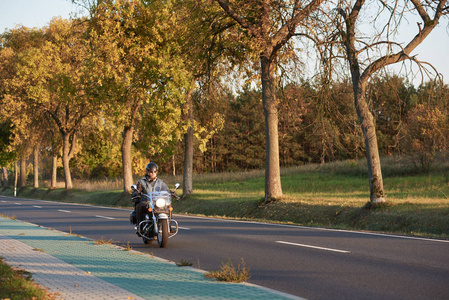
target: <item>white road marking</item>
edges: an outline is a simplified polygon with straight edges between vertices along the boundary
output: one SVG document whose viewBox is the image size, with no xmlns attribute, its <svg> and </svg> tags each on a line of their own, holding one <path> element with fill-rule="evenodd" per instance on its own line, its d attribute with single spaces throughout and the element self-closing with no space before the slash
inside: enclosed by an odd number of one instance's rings
<svg viewBox="0 0 449 300">
<path fill-rule="evenodd" d="M 410 236 L 405 236 L 390 234 L 379 233 L 360 231 L 347 230 L 316 227 L 312 227 L 296 225 L 278 224 L 253 221 L 245 221 L 229 219 L 218 218 L 210 217 L 205 217 L 186 215 L 177 215 L 180 217 L 187 218 L 200 219 L 220 221 L 227 222 L 244 223 L 249 224 L 257 224 L 276 227 L 282 227 L 298 229 L 302 229 L 322 231 L 328 231 L 340 233 L 345 233 L 366 235 L 384 237 L 404 239 L 419 240 L 431 242 L 449 243 L 449 240 L 435 239 L 429 238 L 425 238 Z"/>
<path fill-rule="evenodd" d="M 20 203 L 14 203 L 17 205 L 23 205 Z"/>
<path fill-rule="evenodd" d="M 110 217 L 102 216 L 98 215 L 94 216 L 96 217 L 105 219 L 109 219 L 112 220 L 116 218 Z"/>
<path fill-rule="evenodd" d="M 58 211 L 67 213 L 71 213 L 71 211 L 65 210 L 58 210 Z"/>
<path fill-rule="evenodd" d="M 380 233 L 348 230 L 325 228 L 294 225 L 280 224 L 268 223 L 253 221 L 246 221 L 227 219 L 208 217 L 204 217 L 187 215 L 183 215 L 173 214 L 177 216 L 184 218 L 203 219 L 232 222 L 238 223 L 257 224 L 276 227 L 282 227 L 300 229 L 314 230 L 321 231 L 327 231 L 341 233 L 359 234 L 362 235 L 375 236 L 404 239 L 419 240 L 430 242 L 449 243 L 449 240 L 416 237 L 412 236 L 406 236 Z M 111 207 L 107 207 L 91 205 L 71 203 L 69 204 L 75 206 L 75 205 L 87 207 L 93 207 L 105 209 L 109 209 L 125 211 L 132 211 L 129 209 Z M 68 203 L 54 201 L 42 200 L 32 200 L 35 201 L 56 204 L 54 203 L 58 203 L 66 205 Z M 7 198 L 7 196 L 0 196 L 3 198 Z"/>
<path fill-rule="evenodd" d="M 43 208 L 40 206 L 34 206 L 32 207 L 39 208 Z"/>
<path fill-rule="evenodd" d="M 191 228 L 179 227 L 177 228 L 185 230 L 191 230 Z"/>
<path fill-rule="evenodd" d="M 1 202 L 5 203 L 7 202 L 3 200 Z"/>
<path fill-rule="evenodd" d="M 316 249 L 328 251 L 343 253 L 351 253 L 350 251 L 334 249 L 330 248 L 327 248 L 314 246 L 302 244 L 288 242 L 282 241 L 276 241 L 276 243 L 278 243 L 297 246 L 303 247 Z"/>
</svg>

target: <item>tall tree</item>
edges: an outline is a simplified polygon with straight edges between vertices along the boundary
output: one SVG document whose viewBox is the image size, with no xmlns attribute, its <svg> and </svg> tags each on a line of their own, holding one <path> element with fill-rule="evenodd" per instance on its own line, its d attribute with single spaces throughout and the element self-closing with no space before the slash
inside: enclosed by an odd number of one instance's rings
<svg viewBox="0 0 449 300">
<path fill-rule="evenodd" d="M 19 160 L 19 170 L 18 187 L 21 188 L 25 187 L 27 183 L 27 162 L 28 156 L 26 152 L 26 150 L 27 149 L 23 150 Z"/>
<path fill-rule="evenodd" d="M 17 74 L 21 55 L 33 47 L 38 47 L 42 45 L 43 41 L 43 31 L 39 29 L 29 29 L 23 26 L 19 26 L 13 29 L 7 30 L 1 35 L 0 50 L 0 104 L 2 108 L 0 111 L 0 116 L 2 131 L 5 135 L 3 139 L 4 144 L 0 157 L 0 163 L 5 165 L 10 163 L 18 156 L 25 157 L 31 140 L 36 140 L 31 133 L 33 129 L 32 123 L 35 118 L 36 112 L 28 108 L 24 102 L 27 98 L 26 90 L 22 87 L 17 87 Z M 27 176 L 25 174 L 20 176 Z"/>
<path fill-rule="evenodd" d="M 224 67 L 226 55 L 233 60 L 237 60 L 240 53 L 230 46 L 234 41 L 236 32 L 233 27 L 236 23 L 213 2 L 206 0 L 175 1 L 175 12 L 179 21 L 178 40 L 183 51 L 183 57 L 186 67 L 193 76 L 190 88 L 186 94 L 186 99 L 183 109 L 184 120 L 186 124 L 186 132 L 184 136 L 183 196 L 193 193 L 194 145 L 204 145 L 206 140 L 201 136 L 200 132 L 204 132 L 204 128 L 209 126 L 201 123 L 204 118 L 199 117 L 195 101 L 201 98 L 202 107 L 214 106 L 213 101 L 219 101 L 209 89 L 214 90 L 214 83 L 223 73 L 218 73 L 219 65 Z M 210 128 L 213 133 L 218 128 Z M 200 143 L 194 144 L 199 137 Z M 219 112 L 214 112 L 214 116 L 218 116 Z"/>
<path fill-rule="evenodd" d="M 179 105 L 183 100 L 183 92 L 186 82 L 190 82 L 188 75 L 183 68 L 183 63 L 179 57 L 178 48 L 175 44 L 176 24 L 172 15 L 171 3 L 163 1 L 134 1 L 120 0 L 118 1 L 99 1 L 90 7 L 91 14 L 89 32 L 89 41 L 92 52 L 89 58 L 89 65 L 95 66 L 96 72 L 92 76 L 92 80 L 95 84 L 95 88 L 103 98 L 108 99 L 105 109 L 117 125 L 123 128 L 122 157 L 124 190 L 128 192 L 133 181 L 132 174 L 132 146 L 138 136 L 147 139 L 140 143 L 149 156 L 158 151 L 166 144 L 179 139 L 179 130 L 178 126 L 180 113 Z M 138 125 L 140 130 L 137 135 L 135 131 Z M 159 139 L 156 133 L 150 129 L 159 131 Z"/>
<path fill-rule="evenodd" d="M 39 47 L 33 47 L 19 55 L 19 59 L 16 76 L 11 84 L 26 93 L 26 97 L 20 99 L 16 97 L 14 101 L 20 103 L 33 110 L 42 116 L 47 115 L 58 129 L 61 136 L 63 148 L 62 155 L 65 184 L 66 189 L 72 189 L 73 185 L 70 171 L 69 162 L 73 155 L 76 144 L 76 133 L 80 130 L 84 119 L 96 112 L 95 97 L 86 93 L 87 87 L 90 83 L 88 79 L 90 72 L 85 66 L 86 47 L 82 36 L 86 30 L 81 23 L 77 23 L 74 27 L 71 21 L 60 19 L 53 19 L 49 26 L 45 30 L 45 43 Z"/>
<path fill-rule="evenodd" d="M 438 23 L 441 17 L 449 12 L 446 4 L 447 0 L 427 1 L 414 0 L 406 1 L 396 0 L 380 2 L 380 13 L 386 12 L 386 19 L 380 14 L 373 21 L 377 28 L 382 28 L 381 32 L 364 39 L 360 34 L 359 25 L 364 23 L 360 20 L 363 13 L 372 10 L 372 5 L 364 0 L 357 0 L 353 1 L 339 1 L 337 10 L 340 17 L 336 25 L 344 48 L 347 61 L 352 80 L 355 106 L 365 140 L 366 154 L 368 165 L 368 171 L 370 191 L 370 202 L 374 204 L 384 202 L 385 197 L 376 130 L 373 116 L 366 95 L 366 89 L 368 81 L 373 74 L 389 65 L 408 60 L 419 62 L 415 56 L 411 56 L 412 51 L 428 36 Z M 418 23 L 415 35 L 402 47 L 398 41 L 393 39 L 395 30 L 400 19 L 406 18 L 409 11 L 417 12 L 423 23 Z M 381 26 L 376 23 L 385 19 L 386 23 Z"/>
<path fill-rule="evenodd" d="M 261 69 L 262 97 L 265 121 L 266 143 L 265 186 L 265 200 L 277 199 L 283 197 L 280 175 L 278 121 L 278 102 L 276 98 L 276 63 L 282 49 L 296 33 L 296 28 L 310 16 L 320 5 L 325 0 L 312 0 L 306 3 L 298 0 L 292 1 L 285 6 L 283 2 L 264 0 L 243 1 L 231 0 L 216 0 L 223 10 L 238 23 L 241 27 L 253 40 L 253 49 L 258 55 Z"/>
</svg>

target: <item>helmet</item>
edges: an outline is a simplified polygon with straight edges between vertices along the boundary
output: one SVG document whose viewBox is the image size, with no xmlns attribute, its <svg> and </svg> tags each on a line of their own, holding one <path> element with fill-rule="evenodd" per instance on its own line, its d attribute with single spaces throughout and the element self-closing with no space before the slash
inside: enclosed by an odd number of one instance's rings
<svg viewBox="0 0 449 300">
<path fill-rule="evenodd" d="M 151 171 L 158 171 L 158 165 L 155 163 L 151 162 L 149 163 L 148 163 L 146 167 L 146 171 L 147 173 Z"/>
</svg>

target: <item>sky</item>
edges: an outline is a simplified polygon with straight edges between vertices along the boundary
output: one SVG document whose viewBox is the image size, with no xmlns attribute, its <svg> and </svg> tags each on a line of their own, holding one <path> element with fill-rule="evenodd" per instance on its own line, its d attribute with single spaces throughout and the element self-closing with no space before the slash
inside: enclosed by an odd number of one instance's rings
<svg viewBox="0 0 449 300">
<path fill-rule="evenodd" d="M 69 18 L 71 13 L 80 11 L 79 7 L 71 3 L 71 0 L 0 0 L 0 32 L 16 27 L 18 25 L 22 25 L 28 27 L 36 27 L 40 28 L 48 25 L 52 18 L 60 16 L 64 18 Z M 422 44 L 417 47 L 411 55 L 418 55 L 417 58 L 422 61 L 426 61 L 432 64 L 443 75 L 445 84 L 449 84 L 449 27 L 448 29 L 449 18 L 440 21 L 440 23 L 426 39 Z M 409 78 L 416 86 L 421 82 L 421 78 Z M 411 28 L 415 31 L 417 25 L 410 23 Z"/>
</svg>

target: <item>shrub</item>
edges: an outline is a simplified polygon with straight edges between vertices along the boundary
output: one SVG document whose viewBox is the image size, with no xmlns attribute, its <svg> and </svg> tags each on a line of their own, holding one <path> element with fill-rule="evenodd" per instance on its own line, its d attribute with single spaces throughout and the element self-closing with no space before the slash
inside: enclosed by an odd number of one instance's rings
<svg viewBox="0 0 449 300">
<path fill-rule="evenodd" d="M 437 108 L 429 108 L 423 105 L 417 105 L 415 109 L 409 113 L 403 132 L 403 137 L 402 141 L 405 152 L 410 158 L 416 168 L 420 169 L 423 171 L 428 171 L 434 161 L 436 154 L 439 152 L 445 153 L 448 149 L 448 139 L 449 135 L 448 116 L 443 113 Z"/>
</svg>

